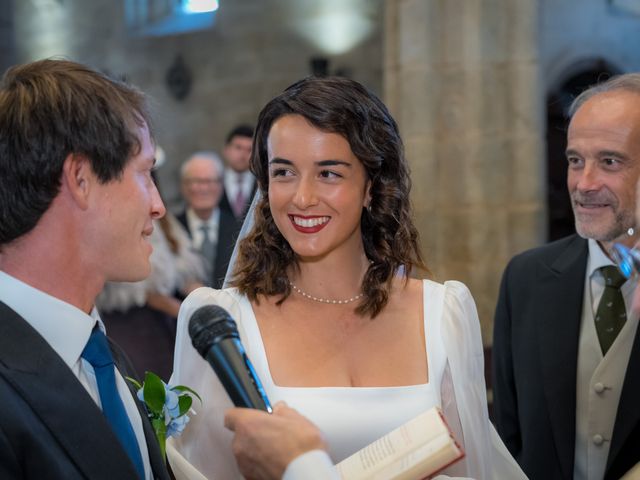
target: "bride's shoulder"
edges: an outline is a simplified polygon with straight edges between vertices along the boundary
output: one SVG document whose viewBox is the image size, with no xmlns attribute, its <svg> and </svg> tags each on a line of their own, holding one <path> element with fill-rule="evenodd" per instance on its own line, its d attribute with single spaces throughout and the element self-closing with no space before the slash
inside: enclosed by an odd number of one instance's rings
<svg viewBox="0 0 640 480">
<path fill-rule="evenodd" d="M 432 289 L 444 289 L 445 300 L 452 300 L 456 299 L 460 301 L 464 301 L 473 300 L 469 288 L 462 282 L 455 280 L 449 280 L 442 283 L 429 279 L 424 279 L 420 280 L 416 280 L 422 287 L 425 292 Z"/>
<path fill-rule="evenodd" d="M 390 303 L 407 308 L 411 308 L 411 305 L 419 306 L 422 302 L 423 288 L 422 280 L 412 278 L 406 279 L 402 277 L 396 277 L 393 281 L 392 290 L 391 290 L 389 299 Z"/>
<path fill-rule="evenodd" d="M 230 297 L 237 300 L 243 297 L 236 288 L 215 289 L 208 287 L 201 287 L 194 290 L 185 298 L 184 303 L 187 304 L 195 303 L 204 301 L 208 303 L 217 303 L 216 300 L 223 299 L 227 297 Z"/>
<path fill-rule="evenodd" d="M 422 291 L 423 287 L 423 281 L 419 279 L 411 278 L 407 279 L 399 276 L 394 278 L 392 286 L 392 293 L 396 294 L 407 295 L 413 295 Z"/>
<path fill-rule="evenodd" d="M 233 314 L 239 310 L 238 306 L 242 301 L 244 296 L 239 293 L 236 288 L 216 289 L 208 287 L 201 287 L 194 290 L 186 297 L 181 306 L 180 310 L 180 314 L 189 316 L 200 307 L 207 305 L 217 305 L 229 311 L 234 310 Z"/>
</svg>

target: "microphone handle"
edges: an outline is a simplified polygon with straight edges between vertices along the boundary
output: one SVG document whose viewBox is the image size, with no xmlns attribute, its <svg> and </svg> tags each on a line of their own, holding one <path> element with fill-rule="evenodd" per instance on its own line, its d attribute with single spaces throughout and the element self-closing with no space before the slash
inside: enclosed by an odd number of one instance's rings
<svg viewBox="0 0 640 480">
<path fill-rule="evenodd" d="M 238 407 L 259 409 L 271 413 L 272 409 L 269 401 L 250 361 L 246 354 L 240 341 L 232 337 L 227 337 L 213 344 L 207 353 L 205 358 L 209 362 L 235 406 Z"/>
</svg>

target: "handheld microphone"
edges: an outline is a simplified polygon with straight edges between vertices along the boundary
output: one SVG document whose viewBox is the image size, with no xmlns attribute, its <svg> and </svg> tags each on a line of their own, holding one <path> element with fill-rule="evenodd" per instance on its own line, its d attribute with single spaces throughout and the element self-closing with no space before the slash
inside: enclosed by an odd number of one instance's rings
<svg viewBox="0 0 640 480">
<path fill-rule="evenodd" d="M 259 409 L 271 413 L 272 409 L 261 383 L 242 345 L 235 321 L 225 309 L 216 305 L 206 305 L 197 309 L 192 315 L 189 322 L 189 333 L 193 346 L 199 353 L 212 367 L 235 406 L 239 407 Z"/>
</svg>

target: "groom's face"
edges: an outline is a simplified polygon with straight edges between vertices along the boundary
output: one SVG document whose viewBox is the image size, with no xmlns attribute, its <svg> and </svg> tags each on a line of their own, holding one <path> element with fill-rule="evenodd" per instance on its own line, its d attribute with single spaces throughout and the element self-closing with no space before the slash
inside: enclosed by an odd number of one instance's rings
<svg viewBox="0 0 640 480">
<path fill-rule="evenodd" d="M 91 222 L 86 224 L 87 233 L 91 246 L 91 253 L 84 253 L 88 262 L 95 264 L 94 270 L 110 281 L 139 281 L 149 275 L 151 268 L 149 258 L 152 251 L 150 237 L 154 227 L 152 222 L 165 214 L 165 208 L 151 174 L 155 161 L 155 147 L 149 135 L 148 129 L 145 125 L 139 131 L 140 150 L 128 162 L 119 179 L 104 183 L 92 176 L 87 212 L 90 216 Z"/>
</svg>

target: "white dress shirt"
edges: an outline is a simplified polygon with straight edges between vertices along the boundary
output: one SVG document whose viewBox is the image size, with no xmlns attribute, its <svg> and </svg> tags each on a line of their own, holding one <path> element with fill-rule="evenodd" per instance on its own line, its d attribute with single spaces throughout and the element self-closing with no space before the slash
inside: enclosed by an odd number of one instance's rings
<svg viewBox="0 0 640 480">
<path fill-rule="evenodd" d="M 202 242 L 204 241 L 204 235 L 201 227 L 204 226 L 208 229 L 209 237 L 213 245 L 217 245 L 218 237 L 220 210 L 216 208 L 207 220 L 203 220 L 198 217 L 192 209 L 188 208 L 186 211 L 186 217 L 189 230 L 191 234 L 193 248 L 197 250 L 201 249 Z"/>
<path fill-rule="evenodd" d="M 621 289 L 627 313 L 627 320 L 607 353 L 603 356 L 596 330 L 594 320 L 600 299 L 604 291 L 604 278 L 599 268 L 605 266 L 614 264 L 606 255 L 595 240 L 590 239 L 588 243 L 589 251 L 586 273 L 578 352 L 576 387 L 576 435 L 573 480 L 601 480 L 604 476 L 616 416 L 623 383 L 638 323 L 638 316 L 632 314 L 631 309 L 633 295 L 637 282 L 630 279 L 622 285 Z"/>
<path fill-rule="evenodd" d="M 312 450 L 297 457 L 288 465 L 281 480 L 339 480 L 340 477 L 327 452 L 320 450 Z"/>
<path fill-rule="evenodd" d="M 80 356 L 87 343 L 92 330 L 97 320 L 101 331 L 106 331 L 95 307 L 89 315 L 71 305 L 32 287 L 0 270 L 0 300 L 22 317 L 40 334 L 71 370 L 99 407 L 102 408 L 93 367 Z M 115 369 L 116 383 L 139 445 L 144 467 L 146 480 L 153 479 L 142 421 L 133 396 L 120 373 Z"/>
<path fill-rule="evenodd" d="M 228 199 L 233 208 L 233 206 L 236 200 L 238 194 L 238 190 L 241 186 L 245 204 L 249 204 L 251 201 L 251 194 L 255 180 L 255 178 L 251 172 L 247 171 L 239 173 L 230 168 L 226 168 L 224 175 L 224 188 Z"/>
</svg>

